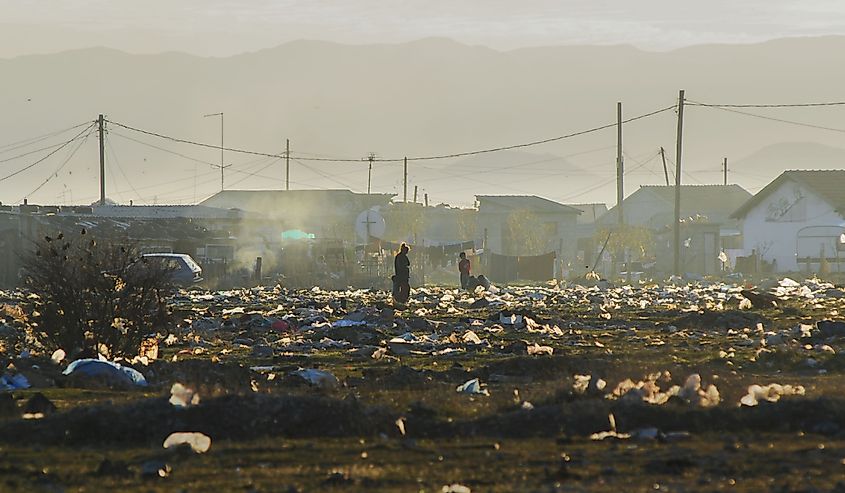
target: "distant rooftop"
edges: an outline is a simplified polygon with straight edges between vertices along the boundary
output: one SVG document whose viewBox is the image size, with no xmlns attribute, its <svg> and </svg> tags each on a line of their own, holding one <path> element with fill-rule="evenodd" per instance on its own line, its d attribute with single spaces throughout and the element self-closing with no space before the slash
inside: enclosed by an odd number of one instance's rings
<svg viewBox="0 0 845 493">
<path fill-rule="evenodd" d="M 581 214 L 582 210 L 566 205 L 541 197 L 533 195 L 475 195 L 480 204 L 479 209 L 483 206 L 484 201 L 510 209 L 526 209 L 534 211 L 554 212 L 561 213 Z"/>
</svg>

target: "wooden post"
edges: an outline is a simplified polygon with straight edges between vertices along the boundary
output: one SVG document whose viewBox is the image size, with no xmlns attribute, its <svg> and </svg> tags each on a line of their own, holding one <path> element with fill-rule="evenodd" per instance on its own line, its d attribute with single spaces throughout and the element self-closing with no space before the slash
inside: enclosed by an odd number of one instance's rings
<svg viewBox="0 0 845 493">
<path fill-rule="evenodd" d="M 681 190 L 680 191 L 681 182 L 682 144 L 683 128 L 683 118 L 685 91 L 680 89 L 678 104 L 677 139 L 676 158 L 675 193 L 674 228 L 674 275 L 681 275 L 680 250 L 680 212 Z"/>
<path fill-rule="evenodd" d="M 99 148 L 100 170 L 100 196 L 99 205 L 104 207 L 106 198 L 105 185 L 105 163 L 104 140 L 104 116 L 100 113 L 98 120 Z"/>
</svg>

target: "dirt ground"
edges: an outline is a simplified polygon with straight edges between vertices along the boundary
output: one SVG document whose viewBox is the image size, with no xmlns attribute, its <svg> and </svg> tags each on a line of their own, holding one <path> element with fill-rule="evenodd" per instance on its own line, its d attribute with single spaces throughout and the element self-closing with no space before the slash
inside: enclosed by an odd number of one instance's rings
<svg viewBox="0 0 845 493">
<path fill-rule="evenodd" d="M 393 308 L 385 293 L 244 291 L 221 294 L 192 292 L 174 300 L 174 309 L 186 320 L 165 345 L 163 333 L 157 361 L 132 364 L 148 378 L 149 386 L 129 389 L 83 388 L 63 375 L 47 354 L 6 358 L 33 386 L 0 394 L 0 491 L 413 491 L 585 491 L 773 491 L 780 492 L 845 491 L 845 330 L 816 323 L 838 318 L 845 303 L 834 286 L 817 283 L 802 291 L 780 290 L 775 305 L 750 306 L 739 287 L 715 283 L 683 287 L 601 288 L 516 288 L 492 294 L 465 294 L 446 289 L 417 290 L 409 306 Z M 201 432 L 213 440 L 207 453 L 195 453 L 186 447 L 163 449 L 162 444 L 171 432 Z M 753 384 L 801 387 L 801 391 L 748 406 L 739 404 Z M 177 381 L 201 396 L 198 404 L 182 408 L 167 402 Z M 20 418 L 32 398 L 40 393 L 57 407 L 40 419 Z M 324 370 L 337 377 L 337 384 L 310 384 L 295 373 L 302 368 Z M 476 377 L 490 395 L 458 393 L 455 388 Z M 295 313 L 298 323 L 276 331 L 263 321 Z M 687 392 L 689 375 L 700 375 L 701 386 Z M 522 324 L 503 323 L 510 315 L 522 315 Z M 717 402 L 706 391 L 711 384 L 719 390 Z M 218 321 L 203 328 L 198 319 Z"/>
</svg>

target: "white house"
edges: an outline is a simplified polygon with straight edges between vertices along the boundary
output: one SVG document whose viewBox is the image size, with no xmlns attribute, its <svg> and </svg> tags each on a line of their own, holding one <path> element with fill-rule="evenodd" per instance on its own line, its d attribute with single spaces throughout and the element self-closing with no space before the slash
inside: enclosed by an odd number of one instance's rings
<svg viewBox="0 0 845 493">
<path fill-rule="evenodd" d="M 529 253 L 523 250 L 522 238 L 514 238 L 509 224 L 515 214 L 528 213 L 545 228 L 543 236 L 546 241 L 545 252 L 534 252 L 535 254 L 555 251 L 559 258 L 572 259 L 575 251 L 575 230 L 577 218 L 583 211 L 537 196 L 501 195 L 477 195 L 478 207 L 478 231 L 484 237 L 486 248 L 495 253 L 509 255 L 525 255 Z"/>
<path fill-rule="evenodd" d="M 787 170 L 750 199 L 731 215 L 735 218 L 741 220 L 743 232 L 743 248 L 746 255 L 756 254 L 760 261 L 768 262 L 775 272 L 818 271 L 823 258 L 829 263 L 832 272 L 845 267 L 837 262 L 841 254 L 845 261 L 844 237 L 840 236 L 845 232 L 845 170 Z"/>
<path fill-rule="evenodd" d="M 721 225 L 722 229 L 729 230 L 734 226 L 735 221 L 730 218 L 731 213 L 751 198 L 751 194 L 738 185 L 681 185 L 681 218 L 700 217 L 708 222 Z M 675 186 L 643 185 L 623 200 L 623 210 L 626 224 L 658 230 L 674 224 L 674 212 Z M 602 226 L 612 226 L 618 223 L 618 206 L 614 206 L 596 222 Z"/>
</svg>

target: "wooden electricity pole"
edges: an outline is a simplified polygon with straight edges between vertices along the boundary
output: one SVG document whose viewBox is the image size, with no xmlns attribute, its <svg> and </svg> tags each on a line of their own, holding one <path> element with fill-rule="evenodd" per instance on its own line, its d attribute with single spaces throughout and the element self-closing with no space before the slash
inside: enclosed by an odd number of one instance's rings
<svg viewBox="0 0 845 493">
<path fill-rule="evenodd" d="M 376 157 L 374 153 L 370 153 L 367 158 L 369 162 L 368 173 L 367 192 L 368 196 L 371 192 L 371 180 L 373 163 Z"/>
<path fill-rule="evenodd" d="M 286 139 L 285 163 L 285 182 L 286 190 L 290 190 L 290 143 L 289 139 Z"/>
<path fill-rule="evenodd" d="M 681 275 L 680 250 L 680 220 L 681 182 L 682 147 L 683 125 L 683 116 L 685 96 L 685 90 L 679 90 L 677 130 L 676 167 L 675 183 L 674 234 L 674 275 Z"/>
<path fill-rule="evenodd" d="M 622 142 L 622 103 L 618 101 L 617 106 L 617 157 L 616 161 L 617 169 L 617 197 L 618 219 L 618 225 L 621 227 L 625 222 L 623 210 L 624 190 L 623 175 L 624 177 Z"/>
<path fill-rule="evenodd" d="M 660 152 L 662 160 L 665 179 L 665 182 L 667 187 L 670 185 L 668 171 L 666 163 L 665 152 L 664 148 L 661 145 L 660 150 Z"/>
<path fill-rule="evenodd" d="M 105 163 L 104 140 L 104 117 L 101 113 L 98 118 L 99 149 L 100 167 L 100 196 L 99 205 L 104 207 L 106 198 L 105 185 Z"/>
<path fill-rule="evenodd" d="M 726 185 L 728 184 L 728 161 L 726 157 L 723 160 L 723 173 L 724 177 L 723 184 Z"/>
<path fill-rule="evenodd" d="M 624 177 L 622 139 L 622 102 L 617 102 L 617 161 L 617 206 L 618 210 L 617 227 L 618 233 L 622 236 L 622 232 L 625 222 L 623 206 L 624 196 Z M 624 256 L 625 248 L 621 241 L 618 247 L 614 253 L 613 274 L 617 274 L 620 262 L 625 260 Z M 631 269 L 626 269 L 629 273 Z"/>
<path fill-rule="evenodd" d="M 408 194 L 408 160 L 406 156 L 404 159 L 404 185 L 403 202 L 407 204 Z"/>
</svg>

